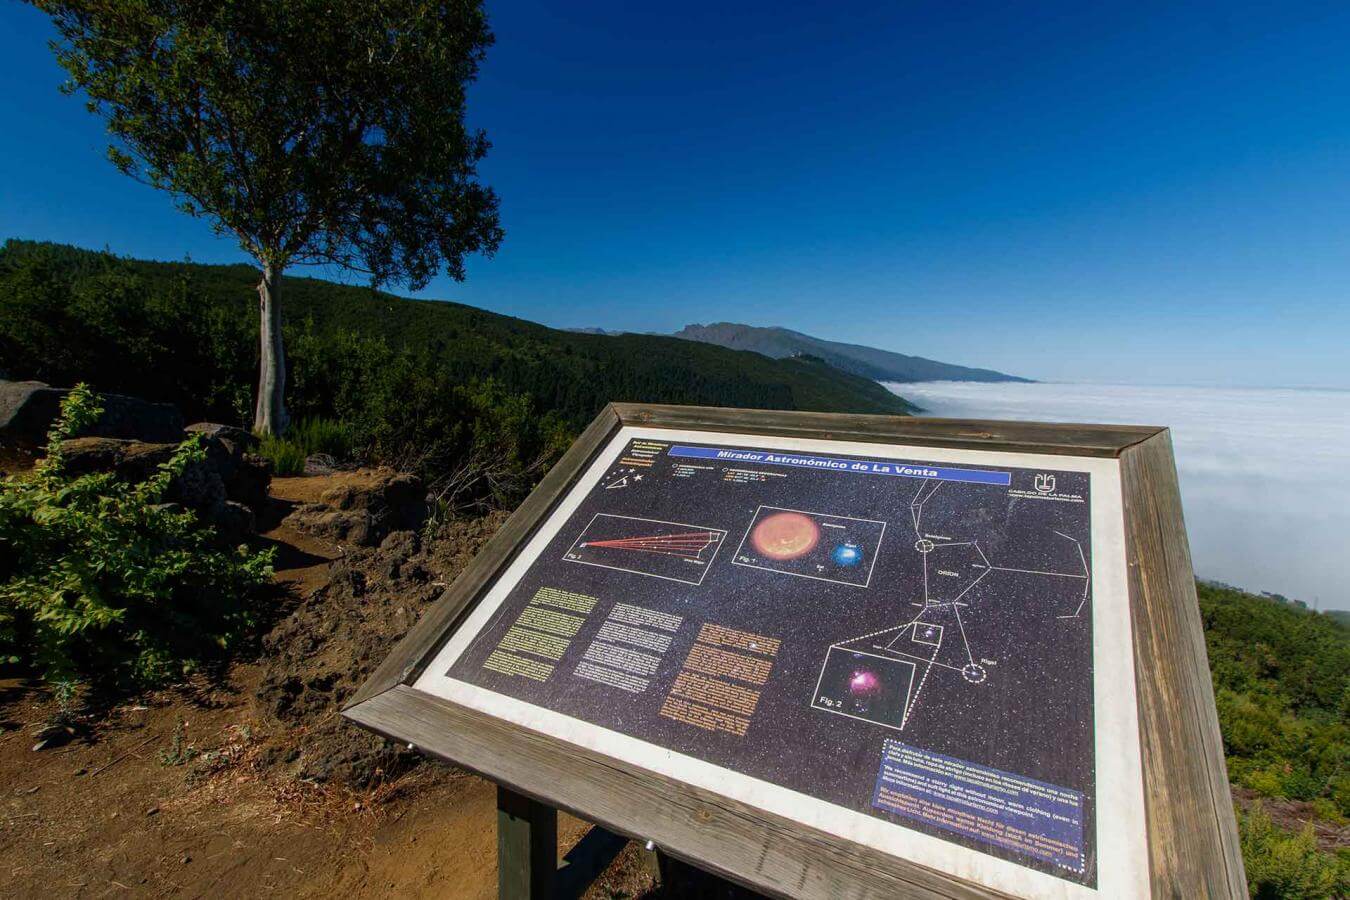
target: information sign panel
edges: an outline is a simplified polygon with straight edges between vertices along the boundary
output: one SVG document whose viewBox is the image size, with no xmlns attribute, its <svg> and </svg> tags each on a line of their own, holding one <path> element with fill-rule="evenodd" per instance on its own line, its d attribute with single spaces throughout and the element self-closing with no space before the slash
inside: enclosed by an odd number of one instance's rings
<svg viewBox="0 0 1350 900">
<path fill-rule="evenodd" d="M 1115 456 L 913 443 L 617 423 L 596 445 L 434 645 L 429 645 L 405 687 L 576 751 L 732 802 L 872 854 L 992 895 L 1050 897 L 1145 896 L 1154 891 L 1139 702 L 1121 461 Z M 789 886 L 730 858 L 691 860 L 781 893 L 823 893 L 811 877 Z M 560 785 L 546 799 L 590 813 Z M 654 810 L 644 836 L 658 836 L 667 812 Z"/>
</svg>

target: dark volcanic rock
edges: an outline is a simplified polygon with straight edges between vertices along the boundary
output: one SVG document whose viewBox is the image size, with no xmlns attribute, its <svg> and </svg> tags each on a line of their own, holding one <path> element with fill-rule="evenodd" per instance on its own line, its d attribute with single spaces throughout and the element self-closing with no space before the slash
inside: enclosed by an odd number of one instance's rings
<svg viewBox="0 0 1350 900">
<path fill-rule="evenodd" d="M 230 544 L 237 544 L 257 531 L 257 522 L 255 513 L 248 505 L 232 500 L 227 500 L 211 510 L 211 517 L 223 541 Z"/>
<path fill-rule="evenodd" d="M 240 428 L 212 423 L 198 423 L 188 426 L 188 433 L 200 434 L 210 467 L 218 474 L 228 499 L 244 504 L 259 514 L 267 504 L 267 494 L 271 476 L 271 466 L 267 460 L 254 452 L 259 443 L 256 437 Z"/>
<path fill-rule="evenodd" d="M 244 451 L 255 451 L 260 443 L 256 436 L 241 428 L 217 423 L 200 422 L 186 426 L 185 431 L 190 434 L 201 434 L 208 438 L 217 438 L 235 446 Z"/>
<path fill-rule="evenodd" d="M 381 468 L 339 475 L 340 480 L 320 496 L 320 502 L 301 506 L 287 517 L 287 522 L 299 530 L 340 543 L 363 547 L 373 547 L 381 544 L 391 533 L 408 532 L 421 527 L 427 516 L 424 485 L 414 476 Z"/>
<path fill-rule="evenodd" d="M 287 516 L 285 522 L 301 531 L 339 543 L 360 546 L 371 546 L 378 542 L 371 539 L 372 535 L 370 516 L 364 511 L 335 509 L 323 503 L 303 504 Z"/>
<path fill-rule="evenodd" d="M 231 499 L 244 504 L 256 512 L 261 512 L 266 506 L 268 499 L 268 490 L 272 475 L 270 462 L 260 455 L 248 452 L 233 460 L 233 466 L 222 473 L 227 496 Z"/>
<path fill-rule="evenodd" d="M 384 538 L 380 546 L 381 552 L 401 562 L 405 561 L 420 550 L 420 540 L 417 532 L 410 530 L 402 530 L 392 532 Z"/>
<path fill-rule="evenodd" d="M 168 461 L 177 445 L 152 443 L 105 437 L 83 437 L 66 441 L 63 447 L 66 471 L 73 475 L 82 475 L 94 472 L 113 472 L 125 481 L 140 482 L 154 474 L 160 464 Z"/>
<path fill-rule="evenodd" d="M 163 499 L 194 510 L 217 526 L 224 541 L 233 542 L 256 530 L 256 518 L 265 508 L 271 475 L 269 463 L 261 457 L 245 451 L 246 442 L 231 434 L 199 429 L 206 459 L 191 463 L 171 484 Z M 76 475 L 98 472 L 113 472 L 123 480 L 138 483 L 156 474 L 160 466 L 171 458 L 178 445 L 174 443 L 152 443 L 103 437 L 83 437 L 67 441 L 63 448 L 67 471 Z"/>
<path fill-rule="evenodd" d="M 96 472 L 114 471 L 121 475 L 120 467 L 126 455 L 127 447 L 134 442 L 118 439 L 91 437 L 73 439 L 64 443 L 65 470 L 72 475 L 78 476 Z"/>
<path fill-rule="evenodd" d="M 19 446 L 37 447 L 45 443 L 47 433 L 58 416 L 60 402 L 69 391 L 34 381 L 0 381 L 0 440 Z M 171 404 L 151 403 L 137 398 L 114 394 L 101 394 L 99 398 L 105 410 L 98 421 L 82 435 L 139 440 L 150 442 L 174 442 L 182 439 L 184 432 L 182 416 Z"/>
<path fill-rule="evenodd" d="M 417 533 L 410 530 L 393 531 L 383 539 L 379 548 L 382 557 L 381 572 L 385 578 L 392 581 L 404 574 L 405 564 L 420 550 L 420 541 Z M 408 567 L 408 574 L 412 574 L 412 567 Z"/>
</svg>

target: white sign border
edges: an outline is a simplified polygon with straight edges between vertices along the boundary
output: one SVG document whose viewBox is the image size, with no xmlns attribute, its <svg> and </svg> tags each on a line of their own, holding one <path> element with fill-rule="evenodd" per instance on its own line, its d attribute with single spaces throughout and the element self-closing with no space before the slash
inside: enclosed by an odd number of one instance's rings
<svg viewBox="0 0 1350 900">
<path fill-rule="evenodd" d="M 1127 582 L 1120 470 L 1118 459 L 880 444 L 691 430 L 622 426 L 414 684 L 415 688 L 537 732 L 728 797 L 782 817 L 989 888 L 1022 897 L 1063 898 L 1135 897 L 1149 894 L 1149 870 L 1131 624 Z M 444 675 L 477 635 L 494 622 L 505 598 L 633 439 L 901 459 L 908 461 L 970 464 L 988 468 L 1012 467 L 1084 472 L 1090 476 L 1094 656 L 1097 885 L 1095 889 L 774 784 Z"/>
</svg>

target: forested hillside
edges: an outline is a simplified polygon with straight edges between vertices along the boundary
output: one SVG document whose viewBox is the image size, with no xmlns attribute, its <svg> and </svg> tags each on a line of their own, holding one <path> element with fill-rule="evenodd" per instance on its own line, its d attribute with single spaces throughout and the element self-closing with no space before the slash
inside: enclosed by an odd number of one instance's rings
<svg viewBox="0 0 1350 900">
<path fill-rule="evenodd" d="M 298 414 L 328 412 L 318 382 L 342 367 L 336 357 L 362 354 L 406 356 L 421 373 L 455 385 L 493 378 L 504 391 L 526 395 L 540 412 L 551 411 L 571 426 L 582 424 L 610 399 L 884 413 L 906 412 L 904 402 L 875 384 L 809 359 L 772 360 L 753 354 L 652 335 L 605 336 L 564 331 L 450 302 L 415 301 L 364 288 L 299 277 L 285 280 L 282 301 L 294 377 L 293 403 Z M 66 246 L 9 240 L 0 251 L 0 364 L 11 376 L 65 383 L 86 377 L 97 387 L 178 402 L 189 415 L 227 416 L 241 402 L 256 373 L 256 271 L 250 267 L 136 261 Z"/>
<path fill-rule="evenodd" d="M 404 356 L 424 375 L 460 385 L 492 377 L 504 391 L 526 395 L 540 412 L 549 411 L 575 428 L 610 400 L 698 403 L 768 408 L 897 413 L 909 410 L 904 402 L 876 384 L 806 358 L 782 360 L 659 336 L 630 334 L 609 336 L 568 332 L 450 302 L 412 300 L 365 288 L 299 277 L 286 279 L 282 303 L 294 379 L 292 403 L 298 415 L 329 412 L 318 382 L 343 367 L 335 357 L 362 354 Z M 67 383 L 86 377 L 98 388 L 178 402 L 189 415 L 227 416 L 241 403 L 256 374 L 256 271 L 250 267 L 136 261 L 67 246 L 8 240 L 0 252 L 0 364 L 11 376 Z"/>
<path fill-rule="evenodd" d="M 1200 582 L 1199 597 L 1230 781 L 1246 801 L 1239 818 L 1248 880 L 1254 897 L 1306 898 L 1343 897 L 1350 891 L 1350 851 L 1345 848 L 1350 827 L 1350 630 L 1331 615 L 1316 613 L 1274 598 L 1256 596 L 1231 588 Z"/>
<path fill-rule="evenodd" d="M 1350 817 L 1350 666 L 1350 630 L 1333 618 L 1273 599 L 1255 596 L 1238 590 L 1201 583 L 1199 592 L 1221 724 L 1227 746 L 1230 780 L 1263 794 L 1318 803 L 1327 812 Z"/>
<path fill-rule="evenodd" d="M 295 420 L 337 420 L 365 458 L 419 469 L 433 481 L 456 462 L 478 453 L 518 473 L 532 472 L 609 401 L 637 401 L 869 413 L 907 413 L 912 407 L 879 385 L 808 357 L 781 360 L 662 336 L 582 334 L 558 330 L 455 303 L 414 300 L 317 279 L 288 277 L 280 288 L 288 366 L 287 402 Z M 85 380 L 97 391 L 125 393 L 176 404 L 187 418 L 247 424 L 258 371 L 256 271 L 250 267 L 137 261 L 61 245 L 9 240 L 0 251 L 0 377 L 40 380 L 62 386 Z M 506 478 L 518 487 L 497 499 L 514 500 L 529 478 Z"/>
</svg>

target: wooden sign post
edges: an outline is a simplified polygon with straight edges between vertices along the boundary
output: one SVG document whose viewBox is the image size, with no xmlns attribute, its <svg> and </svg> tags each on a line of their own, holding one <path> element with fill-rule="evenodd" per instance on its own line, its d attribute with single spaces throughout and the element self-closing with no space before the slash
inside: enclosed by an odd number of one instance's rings
<svg viewBox="0 0 1350 900">
<path fill-rule="evenodd" d="M 548 900 L 552 897 L 557 866 L 557 811 L 552 807 L 499 785 L 497 793 L 498 865 L 499 897 L 514 900 Z"/>
<path fill-rule="evenodd" d="M 358 724 L 490 777 L 499 787 L 499 884 L 503 897 L 548 897 L 556 864 L 556 808 L 565 809 L 621 835 L 650 841 L 672 857 L 768 894 L 798 897 L 1243 897 L 1246 892 L 1168 432 L 1163 428 L 994 422 L 615 404 L 604 411 L 351 701 L 343 714 Z"/>
</svg>

